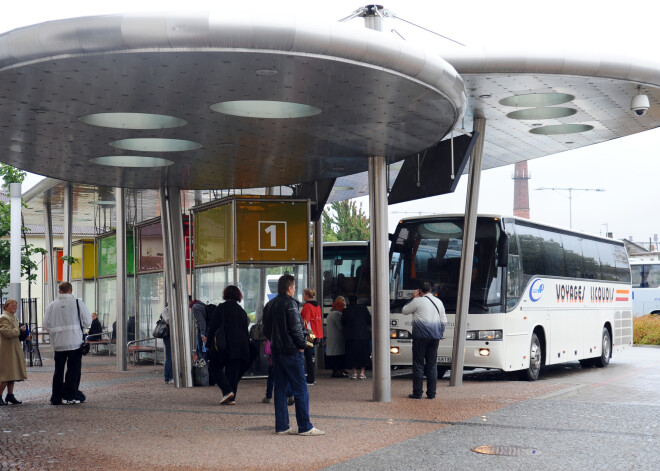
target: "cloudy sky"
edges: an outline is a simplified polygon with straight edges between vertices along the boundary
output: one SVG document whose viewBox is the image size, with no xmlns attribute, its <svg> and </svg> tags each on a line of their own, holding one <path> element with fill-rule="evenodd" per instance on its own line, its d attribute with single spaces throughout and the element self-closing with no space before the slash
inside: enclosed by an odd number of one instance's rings
<svg viewBox="0 0 660 471">
<path fill-rule="evenodd" d="M 468 3 L 425 0 L 393 0 L 382 4 L 401 18 L 472 46 L 497 43 L 520 46 L 607 51 L 636 56 L 656 61 L 658 40 L 650 18 L 655 11 L 653 1 L 604 2 L 588 0 L 547 2 L 474 0 Z M 569 192 L 533 190 L 538 187 L 577 188 L 603 188 L 604 192 L 574 191 L 572 201 L 572 223 L 574 229 L 599 234 L 609 230 L 618 238 L 631 236 L 637 241 L 647 241 L 660 231 L 660 223 L 656 206 L 660 199 L 660 128 L 634 136 L 530 161 L 530 205 L 532 219 L 560 226 L 569 227 Z M 110 2 L 51 1 L 33 0 L 28 2 L 4 2 L 0 19 L 0 32 L 49 20 L 90 15 L 143 11 L 215 10 L 252 12 L 257 15 L 311 16 L 336 20 L 349 16 L 355 9 L 365 4 L 351 0 L 334 0 L 330 2 L 312 2 L 308 0 L 232 2 L 224 1 L 114 0 Z M 479 208 L 480 212 L 513 214 L 513 166 L 484 171 Z M 441 212 L 462 212 L 465 206 L 465 177 L 454 194 L 390 207 L 390 231 L 400 217 Z M 387 27 L 395 29 L 410 41 L 422 41 L 429 47 L 440 51 L 452 44 L 398 20 L 388 20 Z M 353 19 L 349 23 L 362 28 L 362 19 Z M 363 207 L 368 208 L 366 200 L 362 197 Z M 30 178 L 28 186 L 38 179 Z"/>
</svg>

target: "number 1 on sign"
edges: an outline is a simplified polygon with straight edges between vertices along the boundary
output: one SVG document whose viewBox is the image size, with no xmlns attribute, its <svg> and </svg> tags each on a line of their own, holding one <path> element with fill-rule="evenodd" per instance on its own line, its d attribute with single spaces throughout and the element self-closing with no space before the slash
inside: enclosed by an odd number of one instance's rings
<svg viewBox="0 0 660 471">
<path fill-rule="evenodd" d="M 277 245 L 276 240 L 277 242 L 276 231 L 276 225 L 273 224 L 265 228 L 265 232 L 270 235 L 270 243 L 271 247 L 275 247 Z"/>
</svg>

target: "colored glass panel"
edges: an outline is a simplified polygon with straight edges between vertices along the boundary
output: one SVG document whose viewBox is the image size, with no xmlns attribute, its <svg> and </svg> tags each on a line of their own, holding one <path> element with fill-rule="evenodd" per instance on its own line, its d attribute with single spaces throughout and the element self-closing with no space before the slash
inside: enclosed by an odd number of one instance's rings
<svg viewBox="0 0 660 471">
<path fill-rule="evenodd" d="M 309 227 L 307 202 L 256 201 L 237 201 L 236 221 L 237 233 L 237 261 L 261 261 L 284 262 L 290 261 L 305 262 L 309 260 Z"/>
<path fill-rule="evenodd" d="M 83 247 L 82 242 L 78 244 L 72 245 L 71 254 L 77 261 L 71 264 L 71 280 L 78 280 L 82 279 L 83 269 Z"/>
<path fill-rule="evenodd" d="M 195 229 L 194 233 L 195 251 L 195 265 L 205 265 L 217 263 L 225 263 L 233 261 L 233 230 L 231 204 L 226 204 L 195 213 Z"/>
<path fill-rule="evenodd" d="M 93 279 L 95 276 L 96 263 L 94 251 L 94 242 L 84 242 L 83 247 L 83 277 L 86 279 Z"/>
</svg>

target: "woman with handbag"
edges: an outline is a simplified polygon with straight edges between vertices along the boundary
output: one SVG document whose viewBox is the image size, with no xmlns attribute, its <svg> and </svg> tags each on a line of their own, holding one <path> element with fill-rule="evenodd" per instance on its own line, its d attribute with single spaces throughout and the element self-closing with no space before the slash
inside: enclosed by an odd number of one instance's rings
<svg viewBox="0 0 660 471">
<path fill-rule="evenodd" d="M 160 319 L 157 323 L 158 324 L 162 319 L 168 328 L 163 330 L 163 337 L 161 337 L 163 341 L 165 349 L 164 379 L 165 384 L 170 384 L 174 383 L 173 376 L 172 366 L 171 343 L 169 333 L 169 322 L 170 318 L 168 305 L 167 304 L 161 314 Z"/>
<path fill-rule="evenodd" d="M 249 319 L 243 307 L 239 304 L 243 298 L 240 288 L 230 284 L 223 292 L 224 303 L 218 305 L 208 330 L 209 334 L 207 341 L 207 351 L 210 361 L 211 374 L 222 392 L 221 404 L 234 405 L 237 392 L 237 387 L 242 375 L 249 365 L 250 357 L 249 328 Z"/>
<path fill-rule="evenodd" d="M 26 325 L 19 325 L 19 321 L 15 316 L 17 309 L 17 301 L 13 299 L 9 299 L 4 303 L 3 312 L 0 318 L 0 406 L 11 404 L 22 404 L 15 397 L 13 393 L 15 381 L 22 381 L 27 379 L 25 361 L 19 338 L 26 329 Z M 5 388 L 7 389 L 7 394 L 4 400 L 2 398 Z M 30 340 L 29 334 L 24 340 Z"/>
</svg>

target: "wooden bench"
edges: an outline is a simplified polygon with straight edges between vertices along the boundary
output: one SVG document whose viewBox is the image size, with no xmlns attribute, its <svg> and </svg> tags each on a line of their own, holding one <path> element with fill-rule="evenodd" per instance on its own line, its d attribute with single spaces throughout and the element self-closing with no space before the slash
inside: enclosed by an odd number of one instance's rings
<svg viewBox="0 0 660 471">
<path fill-rule="evenodd" d="M 154 365 L 158 364 L 157 363 L 158 351 L 158 339 L 151 337 L 152 338 L 141 339 L 133 341 L 128 342 L 127 347 L 129 357 L 129 361 L 132 354 L 133 360 L 134 366 L 138 360 L 139 361 L 140 354 L 147 353 L 153 353 L 153 357 Z M 154 345 L 140 345 L 137 343 L 151 341 L 155 339 Z"/>
<path fill-rule="evenodd" d="M 95 354 L 100 354 L 98 349 L 99 345 L 106 345 L 107 347 L 108 357 L 111 353 L 111 349 L 110 347 L 111 341 L 110 337 L 112 332 L 107 331 L 97 334 L 87 335 L 87 341 L 89 344 L 91 349 L 93 349 Z M 104 335 L 107 335 L 108 338 L 103 338 Z"/>
</svg>

